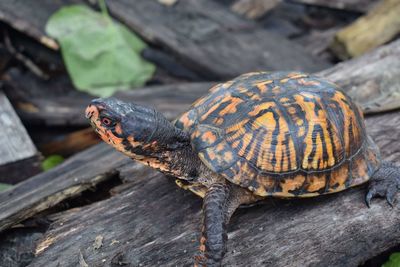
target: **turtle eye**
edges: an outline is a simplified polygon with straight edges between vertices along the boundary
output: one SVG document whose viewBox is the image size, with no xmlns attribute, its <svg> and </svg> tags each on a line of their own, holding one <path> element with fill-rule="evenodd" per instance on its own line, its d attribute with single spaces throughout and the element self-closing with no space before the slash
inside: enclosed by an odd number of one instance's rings
<svg viewBox="0 0 400 267">
<path fill-rule="evenodd" d="M 104 117 L 101 119 L 102 124 L 104 124 L 106 126 L 111 126 L 112 124 L 112 120 L 110 118 Z"/>
</svg>

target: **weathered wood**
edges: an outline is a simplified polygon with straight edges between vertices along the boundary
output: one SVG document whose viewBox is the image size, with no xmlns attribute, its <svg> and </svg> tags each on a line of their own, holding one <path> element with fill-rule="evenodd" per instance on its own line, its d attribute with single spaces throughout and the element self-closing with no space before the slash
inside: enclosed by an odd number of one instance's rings
<svg viewBox="0 0 400 267">
<path fill-rule="evenodd" d="M 197 240 L 199 236 L 201 200 L 193 195 L 180 189 L 160 174 L 152 175 L 137 175 L 129 189 L 116 196 L 92 205 L 76 209 L 51 217 L 54 222 L 36 247 L 36 257 L 30 266 L 78 266 L 80 255 L 89 266 L 117 266 L 118 262 L 133 266 L 188 266 L 192 260 L 192 256 L 197 250 Z M 391 209 L 384 200 L 375 200 L 371 208 L 367 208 L 364 203 L 365 187 L 357 187 L 341 193 L 322 197 L 292 201 L 272 199 L 262 205 L 240 210 L 234 215 L 229 228 L 228 251 L 224 260 L 225 266 L 357 266 L 372 257 L 398 244 L 400 239 L 399 217 L 400 207 L 399 202 Z M 400 119 L 399 112 L 375 116 L 367 119 L 368 131 L 381 147 L 384 158 L 400 162 L 400 147 L 397 142 L 400 138 Z M 132 163 L 123 167 L 120 176 L 133 174 L 128 170 L 138 168 Z M 102 246 L 96 249 L 93 247 L 97 236 L 102 236 Z"/>
<path fill-rule="evenodd" d="M 50 155 L 55 154 L 64 156 L 70 156 L 100 142 L 101 140 L 93 130 L 92 128 L 87 128 L 75 131 L 66 135 L 60 137 L 56 140 L 49 142 L 47 142 L 39 147 L 40 151 L 45 155 Z"/>
<path fill-rule="evenodd" d="M 362 12 L 366 12 L 378 2 L 377 0 L 333 0 L 335 1 L 329 0 L 291 0 L 291 1 L 299 3 L 319 6 L 324 7 L 333 8 L 343 10 L 355 11 Z"/>
<path fill-rule="evenodd" d="M 316 74 L 338 83 L 361 105 L 366 113 L 371 113 L 385 111 L 400 107 L 400 90 L 399 86 L 400 68 L 400 41 L 395 41 L 359 58 L 344 62 Z M 9 90 L 7 90 L 21 118 L 27 123 L 53 125 L 87 126 L 87 122 L 82 114 L 86 106 L 93 97 L 79 92 L 71 93 L 71 85 L 62 81 L 41 81 L 32 75 L 10 74 L 6 76 Z M 185 110 L 186 106 L 202 95 L 215 83 L 182 83 L 162 86 L 153 86 L 119 93 L 115 96 L 128 101 L 154 106 L 160 109 L 170 119 L 174 118 Z M 24 93 L 31 90 L 40 91 L 49 95 L 45 98 Z M 49 96 L 51 94 L 45 88 L 69 93 L 62 96 Z"/>
<path fill-rule="evenodd" d="M 88 122 L 83 115 L 86 107 L 94 97 L 74 90 L 68 80 L 63 78 L 46 81 L 41 80 L 30 74 L 24 74 L 16 71 L 8 73 L 5 77 L 6 81 L 6 92 L 16 108 L 18 113 L 22 120 L 29 124 L 35 124 L 51 126 L 87 126 Z M 173 119 L 180 114 L 184 112 L 186 107 L 197 98 L 206 93 L 213 83 L 203 82 L 205 83 L 189 83 L 175 84 L 160 86 L 150 86 L 117 93 L 115 96 L 127 101 L 154 106 L 164 112 L 168 119 Z M 57 95 L 50 91 L 57 92 Z"/>
<path fill-rule="evenodd" d="M 271 10 L 277 6 L 281 1 L 282 0 L 238 0 L 233 3 L 233 4 L 231 8 L 233 11 L 250 19 L 256 19 L 260 18 L 266 14 Z"/>
<path fill-rule="evenodd" d="M 35 39 L 47 47 L 57 51 L 59 48 L 57 42 L 45 34 L 44 27 L 49 17 L 63 5 L 77 3 L 82 1 L 66 0 L 60 1 L 46 0 L 42 0 L 39 5 L 34 1 L 14 0 L 9 1 L 0 1 L 0 20 L 8 24 L 17 30 L 22 32 Z"/>
<path fill-rule="evenodd" d="M 257 70 L 270 70 L 301 69 L 307 71 L 316 71 L 328 65 L 304 52 L 302 48 L 275 34 L 265 30 L 256 24 L 237 17 L 214 1 L 208 0 L 201 1 L 193 0 L 180 1 L 172 7 L 165 6 L 155 1 L 139 0 L 134 2 L 127 0 L 119 0 L 117 1 L 107 1 L 110 13 L 142 36 L 147 41 L 156 45 L 160 45 L 175 54 L 182 64 L 190 67 L 209 79 L 228 79 L 245 72 Z"/>
<path fill-rule="evenodd" d="M 400 32 L 400 1 L 396 0 L 382 0 L 379 4 L 372 9 L 370 11 L 367 15 L 358 19 L 353 23 L 337 33 L 334 40 L 331 45 L 331 49 L 339 58 L 344 59 L 359 56 L 395 38 Z"/>
<path fill-rule="evenodd" d="M 328 66 L 329 64 L 306 53 L 302 48 L 275 34 L 264 30 L 256 24 L 241 19 L 211 0 L 201 1 L 178 1 L 174 6 L 167 6 L 155 1 L 142 0 L 133 2 L 124 0 L 107 1 L 110 13 L 144 38 L 148 42 L 164 48 L 171 53 L 185 66 L 206 78 L 215 79 L 225 79 L 233 77 L 244 72 L 260 69 L 276 70 L 281 69 L 301 69 L 307 71 L 316 71 Z M 52 48 L 57 48 L 57 44 L 45 35 L 44 30 L 45 24 L 50 15 L 62 6 L 73 3 L 86 3 L 82 0 L 42 1 L 39 6 L 34 3 L 19 0 L 0 2 L 0 19 L 17 29 L 26 33 Z"/>
<path fill-rule="evenodd" d="M 400 107 L 400 39 L 387 45 L 377 49 L 358 58 L 338 64 L 331 68 L 318 73 L 319 76 L 325 77 L 338 84 L 358 103 L 361 105 L 365 113 L 372 113 L 392 110 Z"/>
<path fill-rule="evenodd" d="M 15 183 L 39 172 L 39 168 L 38 164 L 39 160 L 39 154 L 31 140 L 28 134 L 14 110 L 4 93 L 0 89 L 0 123 L 1 127 L 0 136 L 0 182 Z M 15 172 L 15 170 L 21 170 L 20 174 Z"/>
<path fill-rule="evenodd" d="M 296 39 L 297 42 L 303 45 L 308 52 L 316 56 L 322 57 L 324 59 L 333 61 L 335 56 L 330 53 L 328 48 L 332 41 L 335 35 L 339 28 L 335 27 L 325 30 L 313 30 L 308 34 Z"/>
<path fill-rule="evenodd" d="M 117 168 L 127 163 L 127 159 L 121 154 L 117 153 L 112 153 L 111 149 L 104 144 L 100 144 L 70 158 L 60 165 L 44 173 L 39 174 L 5 191 L 0 194 L 0 231 L 1 231 L 15 224 L 40 212 L 54 206 L 63 200 L 78 195 L 87 189 L 94 188 L 97 184 L 113 177 L 117 174 Z"/>
</svg>

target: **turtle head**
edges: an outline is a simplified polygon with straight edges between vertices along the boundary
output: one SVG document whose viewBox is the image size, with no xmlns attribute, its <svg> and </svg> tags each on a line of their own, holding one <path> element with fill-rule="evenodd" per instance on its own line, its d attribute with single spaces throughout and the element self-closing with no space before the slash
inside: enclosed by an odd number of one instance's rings
<svg viewBox="0 0 400 267">
<path fill-rule="evenodd" d="M 114 98 L 99 98 L 92 101 L 86 109 L 86 116 L 90 121 L 91 124 L 102 140 L 111 145 L 118 150 L 131 157 L 138 160 L 145 160 L 160 151 L 168 150 L 168 146 L 176 142 L 181 137 L 180 130 L 174 127 L 162 114 L 151 108 L 132 103 L 126 103 Z"/>
<path fill-rule="evenodd" d="M 157 141 L 152 137 L 156 137 L 157 126 L 160 114 L 153 109 L 132 103 L 126 103 L 114 98 L 99 98 L 92 101 L 86 109 L 86 117 L 89 119 L 92 126 L 101 138 L 101 139 L 115 148 L 131 157 L 142 157 L 157 145 Z"/>
</svg>

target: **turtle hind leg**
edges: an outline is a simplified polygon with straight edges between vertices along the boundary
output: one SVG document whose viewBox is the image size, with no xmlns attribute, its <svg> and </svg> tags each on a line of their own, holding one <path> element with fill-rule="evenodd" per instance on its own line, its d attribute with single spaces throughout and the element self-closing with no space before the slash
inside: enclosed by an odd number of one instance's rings
<svg viewBox="0 0 400 267">
<path fill-rule="evenodd" d="M 393 206 L 397 193 L 400 189 L 400 167 L 396 166 L 394 163 L 390 162 L 383 161 L 381 167 L 372 177 L 368 188 L 368 192 L 366 196 L 366 203 L 368 207 L 370 207 L 371 199 L 378 197 L 385 197 L 390 206 Z"/>
</svg>

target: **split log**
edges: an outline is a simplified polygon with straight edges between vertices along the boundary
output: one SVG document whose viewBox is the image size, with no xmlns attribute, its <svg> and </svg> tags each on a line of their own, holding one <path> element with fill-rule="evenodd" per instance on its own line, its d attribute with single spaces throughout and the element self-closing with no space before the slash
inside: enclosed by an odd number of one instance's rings
<svg viewBox="0 0 400 267">
<path fill-rule="evenodd" d="M 365 113 L 372 113 L 392 110 L 400 107 L 400 39 L 387 45 L 377 49 L 358 58 L 338 64 L 331 68 L 316 74 L 327 78 L 341 86 L 355 101 L 361 105 Z"/>
<path fill-rule="evenodd" d="M 190 193 L 180 189 L 162 175 L 152 171 L 137 173 L 138 166 L 103 143 L 78 155 L 47 173 L 41 174 L 0 195 L 0 229 L 4 229 L 56 204 L 62 199 L 68 198 L 97 183 L 99 179 L 110 179 L 110 175 L 119 175 L 120 179 L 130 178 L 133 182 L 121 193 L 103 201 L 50 216 L 53 223 L 36 247 L 36 257 L 30 266 L 78 266 L 82 259 L 90 266 L 116 266 L 121 263 L 130 266 L 185 266 L 190 264 L 193 253 L 197 250 L 200 216 L 201 200 Z M 367 208 L 364 203 L 365 187 L 358 187 L 337 194 L 308 199 L 300 199 L 295 201 L 271 199 L 262 205 L 240 210 L 234 215 L 229 228 L 228 251 L 224 261 L 227 266 L 355 266 L 380 253 L 397 245 L 400 239 L 399 217 L 400 207 L 399 202 L 391 209 L 384 200 L 375 200 L 371 208 Z M 399 112 L 394 112 L 367 118 L 367 129 L 382 150 L 383 158 L 394 161 L 400 161 L 400 119 Z M 95 242 L 96 238 L 102 242 Z"/>
<path fill-rule="evenodd" d="M 365 16 L 358 19 L 353 23 L 337 33 L 334 40 L 331 45 L 331 49 L 339 58 L 346 59 L 359 56 L 379 46 L 388 42 L 400 34 L 400 1 L 396 0 L 384 0 L 376 6 Z"/>
<path fill-rule="evenodd" d="M 168 7 L 155 1 L 142 0 L 133 2 L 128 0 L 119 0 L 117 1 L 107 1 L 110 13 L 119 20 L 138 33 L 147 41 L 155 45 L 161 46 L 175 54 L 182 64 L 195 70 L 204 77 L 210 79 L 228 79 L 248 71 L 263 70 L 276 70 L 299 69 L 307 71 L 316 71 L 327 66 L 327 64 L 304 52 L 302 48 L 279 36 L 263 29 L 255 23 L 239 18 L 214 1 L 209 0 L 199 1 L 195 0 L 179 1 L 173 6 Z"/>
<path fill-rule="evenodd" d="M 237 0 L 237 1 L 233 3 L 231 9 L 238 14 L 242 15 L 249 19 L 257 19 L 262 17 L 267 14 L 270 10 L 274 9 L 281 1 L 282 0 Z"/>
<path fill-rule="evenodd" d="M 374 6 L 378 1 L 376 0 L 333 0 L 335 1 L 329 0 L 290 0 L 293 2 L 312 5 L 331 8 L 343 10 L 362 12 L 366 12 Z"/>
<path fill-rule="evenodd" d="M 0 182 L 14 184 L 40 172 L 40 159 L 39 154 L 31 140 L 28 134 L 14 110 L 4 93 L 0 89 L 0 122 L 1 128 L 0 135 Z"/>
<path fill-rule="evenodd" d="M 64 162 L 60 165 L 46 172 L 37 175 L 5 191 L 1 192 L 0 197 L 0 231 L 1 231 L 48 208 L 53 207 L 64 200 L 78 195 L 85 190 L 92 189 L 98 184 L 108 179 L 114 178 L 117 173 L 117 169 L 129 161 L 121 154 L 112 152 L 111 148 L 104 144 L 100 144 L 74 156 Z"/>
</svg>

